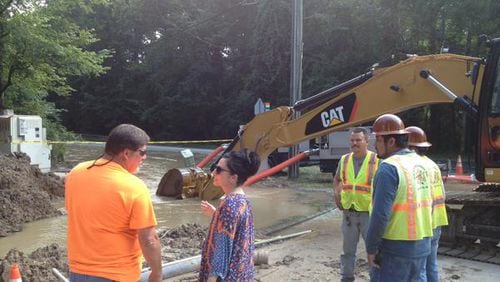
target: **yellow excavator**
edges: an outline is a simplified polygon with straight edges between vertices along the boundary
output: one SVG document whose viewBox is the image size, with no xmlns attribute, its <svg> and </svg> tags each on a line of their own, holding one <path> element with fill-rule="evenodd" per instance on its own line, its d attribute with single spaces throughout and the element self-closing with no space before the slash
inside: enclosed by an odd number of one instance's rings
<svg viewBox="0 0 500 282">
<path fill-rule="evenodd" d="M 421 106 L 440 103 L 455 103 L 473 119 L 474 127 L 467 134 L 475 136 L 476 143 L 475 162 L 475 178 L 483 183 L 474 191 L 453 195 L 448 193 L 447 202 L 449 209 L 450 226 L 443 233 L 442 238 L 451 243 L 455 255 L 463 249 L 463 257 L 471 256 L 471 252 L 466 245 L 490 249 L 490 255 L 480 251 L 478 260 L 500 263 L 496 255 L 500 238 L 500 166 L 500 38 L 488 40 L 489 52 L 487 58 L 480 58 L 451 54 L 444 54 L 421 56 L 412 56 L 392 66 L 380 68 L 374 67 L 368 72 L 325 91 L 296 103 L 293 107 L 282 106 L 258 115 L 248 123 L 242 127 L 232 142 L 219 150 L 225 152 L 246 148 L 257 152 L 262 159 L 267 159 L 268 155 L 279 147 L 286 147 L 339 130 L 371 121 L 385 113 L 396 113 Z M 203 199 L 212 199 L 222 196 L 220 190 L 212 184 L 211 173 L 199 166 L 191 168 L 174 169 L 164 174 L 157 191 L 158 195 L 178 197 L 187 197 L 198 196 Z M 300 112 L 300 117 L 294 118 L 294 112 Z"/>
</svg>

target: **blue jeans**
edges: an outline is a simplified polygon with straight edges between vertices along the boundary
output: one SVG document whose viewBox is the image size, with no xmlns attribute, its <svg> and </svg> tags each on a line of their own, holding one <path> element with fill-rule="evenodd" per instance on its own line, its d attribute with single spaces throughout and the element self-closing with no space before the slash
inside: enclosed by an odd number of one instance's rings
<svg viewBox="0 0 500 282">
<path fill-rule="evenodd" d="M 112 280 L 104 278 L 93 276 L 83 274 L 73 273 L 75 272 L 70 272 L 70 279 L 68 279 L 72 282 L 112 282 Z"/>
<path fill-rule="evenodd" d="M 371 267 L 370 272 L 370 282 L 393 282 L 410 281 L 414 282 L 421 281 L 425 282 L 426 278 L 425 267 L 427 256 L 419 257 L 403 257 L 382 252 L 382 253 L 377 254 L 377 260 L 380 268 Z"/>
<path fill-rule="evenodd" d="M 344 282 L 354 281 L 354 272 L 356 257 L 357 246 L 360 235 L 366 241 L 367 230 L 369 221 L 369 216 L 368 212 L 360 212 L 344 211 L 343 214 L 342 230 L 343 236 L 343 253 L 340 257 L 341 265 L 341 281 Z"/>
<path fill-rule="evenodd" d="M 433 234 L 434 234 L 431 241 L 431 252 L 429 256 L 427 257 L 426 268 L 427 281 L 432 282 L 439 282 L 439 271 L 437 261 L 437 252 L 439 244 L 439 239 L 441 235 L 441 227 L 438 227 L 433 230 Z"/>
</svg>

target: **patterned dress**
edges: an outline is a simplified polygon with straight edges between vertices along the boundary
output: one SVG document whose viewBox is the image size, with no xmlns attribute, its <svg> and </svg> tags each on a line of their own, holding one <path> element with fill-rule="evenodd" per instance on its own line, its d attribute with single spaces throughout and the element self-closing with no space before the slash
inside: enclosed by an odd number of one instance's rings
<svg viewBox="0 0 500 282">
<path fill-rule="evenodd" d="M 253 213 L 250 204 L 245 195 L 239 194 L 228 194 L 214 213 L 209 229 L 208 235 L 203 245 L 199 281 L 207 281 L 210 276 L 214 276 L 219 277 L 220 281 L 252 281 L 254 276 L 253 260 L 254 242 L 254 234 Z"/>
</svg>

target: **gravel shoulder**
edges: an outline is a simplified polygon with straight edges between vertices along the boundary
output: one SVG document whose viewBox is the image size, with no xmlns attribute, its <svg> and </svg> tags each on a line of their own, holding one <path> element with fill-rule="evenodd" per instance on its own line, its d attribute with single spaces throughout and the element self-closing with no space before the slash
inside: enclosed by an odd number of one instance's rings
<svg viewBox="0 0 500 282">
<path fill-rule="evenodd" d="M 337 209 L 315 218 L 294 226 L 275 235 L 285 235 L 309 230 L 313 232 L 301 236 L 280 241 L 257 248 L 256 252 L 267 252 L 269 264 L 257 266 L 255 281 L 340 281 L 340 262 L 339 257 L 342 251 L 341 215 Z M 497 281 L 500 276 L 500 267 L 496 265 L 466 260 L 443 256 L 439 256 L 439 260 L 441 281 L 472 281 L 489 282 Z M 358 247 L 358 257 L 356 269 L 356 281 L 369 281 L 368 267 L 362 239 Z M 188 273 L 165 281 L 196 281 L 197 273 Z"/>
</svg>

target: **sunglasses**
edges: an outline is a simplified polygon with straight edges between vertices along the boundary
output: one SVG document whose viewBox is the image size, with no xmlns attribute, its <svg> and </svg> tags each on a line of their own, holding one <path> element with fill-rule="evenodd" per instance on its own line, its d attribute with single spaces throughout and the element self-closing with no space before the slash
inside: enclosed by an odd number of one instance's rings
<svg viewBox="0 0 500 282">
<path fill-rule="evenodd" d="M 227 173 L 231 174 L 233 173 L 229 170 L 223 168 L 219 166 L 216 166 L 214 170 L 215 173 L 218 174 L 222 173 L 224 171 L 229 172 Z"/>
<path fill-rule="evenodd" d="M 138 149 L 135 151 L 138 151 L 140 156 L 141 156 L 141 157 L 146 155 L 147 153 L 147 151 L 145 150 Z"/>
</svg>

